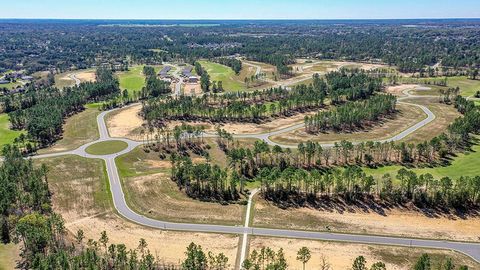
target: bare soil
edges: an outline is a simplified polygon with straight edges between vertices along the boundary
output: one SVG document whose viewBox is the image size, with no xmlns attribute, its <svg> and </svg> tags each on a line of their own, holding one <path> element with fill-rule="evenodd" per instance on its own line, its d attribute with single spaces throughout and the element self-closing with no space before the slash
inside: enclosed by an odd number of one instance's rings
<svg viewBox="0 0 480 270">
<path fill-rule="evenodd" d="M 378 261 L 382 261 L 386 264 L 386 268 L 390 270 L 405 270 L 412 269 L 414 263 L 423 253 L 427 253 L 432 257 L 433 266 L 437 266 L 438 262 L 447 257 L 451 258 L 456 265 L 467 265 L 473 269 L 480 265 L 466 256 L 452 251 L 434 250 L 429 250 L 416 248 L 398 247 L 368 245 L 318 241 L 294 239 L 267 238 L 265 237 L 253 237 L 250 242 L 250 250 L 264 247 L 268 247 L 272 248 L 276 251 L 282 247 L 290 269 L 302 269 L 302 263 L 296 260 L 297 252 L 301 247 L 308 247 L 312 255 L 310 260 L 306 265 L 306 269 L 320 269 L 322 257 L 329 263 L 332 269 L 351 269 L 354 259 L 359 256 L 365 256 L 367 263 L 367 267 Z"/>
<path fill-rule="evenodd" d="M 290 228 L 295 229 L 323 231 L 330 230 L 338 232 L 384 235 L 391 235 L 407 237 L 456 240 L 461 241 L 480 241 L 480 216 L 476 215 L 465 216 L 424 212 L 418 209 L 388 208 L 378 208 L 338 205 L 316 209 L 307 207 L 299 208 L 291 208 L 284 210 L 264 200 L 259 197 L 256 201 L 255 207 L 254 226 Z"/>
<path fill-rule="evenodd" d="M 140 130 L 142 130 L 142 124 L 145 122 L 139 114 L 143 105 L 138 104 L 126 108 L 120 109 L 107 115 L 106 119 L 106 123 L 109 133 L 111 137 L 124 137 L 137 140 L 139 139 Z"/>
</svg>

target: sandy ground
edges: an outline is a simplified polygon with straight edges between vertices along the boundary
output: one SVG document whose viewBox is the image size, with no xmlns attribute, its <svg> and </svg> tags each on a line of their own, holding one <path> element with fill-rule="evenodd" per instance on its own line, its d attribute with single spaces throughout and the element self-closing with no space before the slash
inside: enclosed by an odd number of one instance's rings
<svg viewBox="0 0 480 270">
<path fill-rule="evenodd" d="M 415 107 L 402 104 L 398 104 L 396 108 L 400 111 L 390 118 L 382 120 L 380 122 L 372 124 L 372 127 L 352 132 L 340 132 L 338 133 L 330 131 L 326 133 L 312 134 L 307 133 L 304 128 L 302 128 L 286 133 L 271 137 L 270 139 L 275 142 L 290 144 L 296 144 L 300 142 L 305 142 L 310 140 L 325 143 L 329 143 L 342 140 L 356 141 L 375 140 L 388 138 L 412 126 L 426 117 L 426 116 L 420 108 Z"/>
<path fill-rule="evenodd" d="M 436 215 L 434 214 L 430 217 L 426 214 L 416 211 L 404 209 L 381 209 L 376 212 L 372 209 L 368 209 L 349 207 L 338 207 L 335 209 L 330 208 L 323 210 L 304 208 L 283 210 L 263 200 L 258 199 L 255 208 L 255 215 L 254 224 L 258 226 L 266 226 L 270 227 L 275 226 L 311 230 L 326 230 L 326 226 L 330 227 L 332 231 L 336 231 L 350 233 L 362 233 L 384 235 L 390 235 L 438 239 L 447 239 L 463 241 L 480 241 L 480 217 L 471 217 L 463 219 L 454 215 Z"/>
<path fill-rule="evenodd" d="M 96 76 L 94 71 L 84 71 L 86 72 L 82 72 L 76 73 L 76 76 L 80 81 L 85 82 L 94 82 L 96 80 Z"/>
<path fill-rule="evenodd" d="M 464 264 L 471 266 L 479 266 L 465 256 L 453 252 L 437 250 L 423 250 L 414 248 L 392 247 L 342 243 L 292 239 L 267 238 L 263 237 L 253 237 L 250 242 L 250 250 L 255 249 L 259 249 L 265 246 L 272 248 L 276 251 L 281 248 L 283 249 L 289 268 L 293 270 L 302 269 L 302 263 L 296 260 L 297 252 L 301 247 L 308 247 L 312 255 L 310 260 L 306 265 L 306 269 L 321 269 L 322 257 L 330 264 L 332 270 L 336 270 L 351 269 L 354 259 L 360 255 L 365 257 L 368 269 L 374 263 L 378 261 L 382 261 L 386 264 L 386 268 L 390 270 L 404 270 L 411 269 L 412 265 L 421 254 L 426 252 L 440 256 L 445 256 L 452 257 L 457 265 Z"/>
<path fill-rule="evenodd" d="M 412 90 L 422 86 L 415 84 L 401 84 L 403 85 L 389 86 L 387 87 L 385 91 L 388 93 L 398 96 L 404 96 L 403 91 L 408 90 Z"/>
<path fill-rule="evenodd" d="M 189 96 L 198 96 L 202 94 L 203 93 L 200 83 L 187 83 L 183 85 L 183 89 L 184 95 Z"/>
<path fill-rule="evenodd" d="M 115 112 L 108 114 L 106 122 L 107 126 L 110 136 L 115 137 L 125 137 L 133 139 L 138 139 L 139 130 L 141 129 L 144 122 L 139 113 L 141 111 L 142 105 L 138 104 L 127 108 L 121 109 Z"/>
</svg>

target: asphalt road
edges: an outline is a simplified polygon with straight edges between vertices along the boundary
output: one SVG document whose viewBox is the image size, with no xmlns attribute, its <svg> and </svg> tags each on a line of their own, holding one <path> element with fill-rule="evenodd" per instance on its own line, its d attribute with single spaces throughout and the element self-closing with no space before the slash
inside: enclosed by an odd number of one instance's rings
<svg viewBox="0 0 480 270">
<path fill-rule="evenodd" d="M 293 230 L 259 228 L 253 227 L 249 227 L 247 222 L 242 226 L 229 226 L 202 224 L 186 223 L 176 223 L 152 219 L 137 213 L 130 209 L 126 201 L 115 162 L 115 158 L 131 151 L 142 143 L 123 138 L 110 138 L 105 122 L 105 116 L 110 112 L 102 112 L 97 118 L 100 136 L 98 140 L 84 145 L 72 151 L 35 156 L 32 158 L 44 158 L 53 157 L 71 154 L 89 158 L 99 158 L 105 161 L 113 199 L 114 205 L 119 214 L 130 221 L 146 226 L 159 229 L 195 232 L 222 233 L 244 235 L 244 237 L 254 235 L 278 237 L 311 239 L 314 240 L 337 241 L 353 243 L 375 244 L 384 245 L 432 248 L 453 250 L 464 253 L 480 263 L 480 243 L 471 243 L 450 241 L 432 240 L 426 240 L 410 238 L 392 237 L 355 234 L 347 234 Z M 96 143 L 109 140 L 120 140 L 126 142 L 128 147 L 121 152 L 109 155 L 100 156 L 90 155 L 84 151 L 89 146 Z M 419 107 L 427 114 L 427 118 L 408 129 L 387 140 L 397 140 L 401 139 L 422 127 L 435 119 L 435 115 L 425 106 L 411 104 Z M 264 134 L 236 135 L 237 138 L 253 138 L 262 139 L 272 144 L 277 144 L 270 141 L 268 137 L 301 128 L 303 124 L 299 124 L 277 131 L 271 132 Z M 242 247 L 243 258 L 246 258 L 243 249 L 246 245 L 246 241 Z M 407 98 L 416 97 L 405 92 Z"/>
</svg>

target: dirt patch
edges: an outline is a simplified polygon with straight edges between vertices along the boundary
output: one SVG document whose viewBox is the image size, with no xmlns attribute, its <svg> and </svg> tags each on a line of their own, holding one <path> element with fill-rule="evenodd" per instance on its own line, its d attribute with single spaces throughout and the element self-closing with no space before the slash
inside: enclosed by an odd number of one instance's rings
<svg viewBox="0 0 480 270">
<path fill-rule="evenodd" d="M 144 122 L 139 114 L 142 108 L 142 105 L 138 104 L 126 108 L 120 109 L 114 112 L 107 115 L 106 122 L 109 133 L 111 137 L 123 137 L 132 139 L 136 140 L 140 139 L 139 137 L 140 131 Z"/>
<path fill-rule="evenodd" d="M 198 96 L 202 94 L 203 93 L 200 83 L 187 83 L 183 85 L 183 91 L 184 95 L 189 96 Z"/>
<path fill-rule="evenodd" d="M 420 85 L 412 84 L 401 84 L 403 85 L 388 86 L 385 91 L 388 93 L 398 96 L 404 96 L 403 92 L 406 90 L 414 90 L 420 87 Z"/>
<path fill-rule="evenodd" d="M 83 72 L 80 72 L 75 75 L 81 82 L 92 82 L 96 81 L 96 76 L 94 71 L 87 71 Z"/>
<path fill-rule="evenodd" d="M 382 261 L 386 264 L 386 268 L 392 270 L 404 270 L 411 269 L 415 261 L 424 253 L 429 253 L 433 258 L 433 265 L 436 265 L 435 259 L 438 257 L 449 257 L 453 259 L 456 265 L 467 265 L 471 267 L 479 266 L 467 257 L 450 251 L 432 250 L 428 250 L 413 248 L 380 246 L 317 241 L 293 239 L 286 239 L 259 237 L 253 237 L 250 242 L 250 250 L 265 247 L 273 248 L 275 251 L 282 248 L 290 269 L 302 269 L 302 264 L 296 260 L 297 252 L 301 247 L 308 247 L 312 255 L 310 260 L 306 265 L 306 269 L 320 269 L 322 258 L 323 256 L 333 269 L 351 269 L 354 259 L 359 256 L 365 256 L 367 263 L 367 267 L 378 261 Z"/>
<path fill-rule="evenodd" d="M 287 228 L 309 230 L 318 230 L 322 231 L 327 230 L 327 226 L 333 231 L 349 233 L 388 235 L 407 237 L 457 240 L 462 241 L 479 241 L 480 233 L 480 217 L 461 218 L 454 215 L 435 215 L 407 209 L 378 209 L 376 213 L 370 209 L 366 209 L 355 207 L 343 207 L 324 209 L 303 208 L 282 210 L 274 205 L 259 198 L 255 206 L 255 215 L 254 224 L 258 226 L 278 227 Z"/>
</svg>

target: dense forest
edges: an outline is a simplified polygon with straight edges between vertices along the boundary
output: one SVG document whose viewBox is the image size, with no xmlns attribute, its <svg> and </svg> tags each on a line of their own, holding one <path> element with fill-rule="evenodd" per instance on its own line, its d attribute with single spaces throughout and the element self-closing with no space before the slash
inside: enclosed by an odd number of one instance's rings
<svg viewBox="0 0 480 270">
<path fill-rule="evenodd" d="M 83 110 L 84 106 L 87 102 L 96 102 L 117 97 L 120 93 L 118 80 L 110 69 L 99 68 L 96 72 L 96 82 L 87 82 L 73 87 L 69 87 L 62 90 L 53 87 L 41 88 L 33 88 L 23 94 L 17 95 L 9 95 L 4 100 L 5 111 L 9 113 L 11 124 L 14 129 L 25 129 L 34 143 L 41 147 L 49 145 L 61 138 L 63 131 L 62 127 L 64 119 Z"/>
<path fill-rule="evenodd" d="M 210 27 L 161 27 L 161 22 L 150 21 L 128 26 L 129 22 L 89 21 L 42 21 L 34 23 L 21 20 L 0 22 L 1 35 L 0 40 L 0 68 L 5 70 L 22 68 L 31 72 L 54 69 L 64 71 L 73 68 L 84 68 L 96 66 L 125 66 L 126 62 L 146 64 L 160 64 L 164 61 L 181 58 L 187 61 L 205 58 L 211 59 L 239 54 L 251 59 L 275 65 L 281 75 L 287 75 L 292 71 L 286 66 L 298 57 L 314 57 L 322 59 L 340 59 L 356 61 L 378 61 L 397 66 L 404 72 L 422 71 L 427 72 L 427 66 L 433 66 L 438 63 L 445 67 L 460 68 L 479 68 L 480 50 L 477 45 L 480 37 L 479 20 L 377 21 L 342 21 L 342 27 L 330 22 L 317 21 L 277 22 L 273 24 L 267 21 L 235 22 L 222 22 Z M 156 25 L 160 27 L 143 27 L 142 24 Z M 415 26 L 405 28 L 405 24 Z"/>
</svg>

